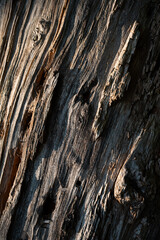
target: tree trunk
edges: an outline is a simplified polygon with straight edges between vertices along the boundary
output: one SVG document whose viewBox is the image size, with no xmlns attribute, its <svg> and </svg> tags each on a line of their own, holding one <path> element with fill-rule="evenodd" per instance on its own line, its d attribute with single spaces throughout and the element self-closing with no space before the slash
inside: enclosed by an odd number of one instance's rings
<svg viewBox="0 0 160 240">
<path fill-rule="evenodd" d="M 44 240 L 118 240 L 159 239 L 160 231 L 160 131 L 159 119 L 160 111 L 160 101 L 159 97 L 160 89 L 160 6 L 159 1 L 143 0 L 139 1 L 129 0 L 56 0 L 28 0 L 24 1 L 0 0 L 0 151 L 0 240 Z"/>
</svg>

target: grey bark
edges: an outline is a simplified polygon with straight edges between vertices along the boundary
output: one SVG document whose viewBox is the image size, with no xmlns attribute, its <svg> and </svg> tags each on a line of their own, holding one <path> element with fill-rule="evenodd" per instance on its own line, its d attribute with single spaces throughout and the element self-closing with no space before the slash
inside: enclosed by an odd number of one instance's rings
<svg viewBox="0 0 160 240">
<path fill-rule="evenodd" d="M 139 1 L 129 0 L 94 0 L 59 0 L 55 1 L 35 0 L 18 1 L 10 0 L 0 0 L 0 143 L 0 240 L 27 240 L 58 240 L 62 239 L 77 240 L 129 240 L 159 239 L 160 231 L 160 131 L 159 119 L 160 111 L 160 13 L 160 1 L 143 0 Z"/>
</svg>

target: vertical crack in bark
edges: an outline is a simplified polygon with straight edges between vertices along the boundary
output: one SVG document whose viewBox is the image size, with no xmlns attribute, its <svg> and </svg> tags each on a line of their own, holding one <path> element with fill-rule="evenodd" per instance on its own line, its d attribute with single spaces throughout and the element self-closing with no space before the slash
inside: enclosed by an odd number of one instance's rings
<svg viewBox="0 0 160 240">
<path fill-rule="evenodd" d="M 14 180 L 16 176 L 19 165 L 21 161 L 22 154 L 22 150 L 20 145 L 14 149 L 11 149 L 9 152 L 5 167 L 3 176 L 2 177 L 0 187 L 0 215 L 1 215 L 4 209 L 9 196 L 10 191 L 12 187 Z"/>
</svg>

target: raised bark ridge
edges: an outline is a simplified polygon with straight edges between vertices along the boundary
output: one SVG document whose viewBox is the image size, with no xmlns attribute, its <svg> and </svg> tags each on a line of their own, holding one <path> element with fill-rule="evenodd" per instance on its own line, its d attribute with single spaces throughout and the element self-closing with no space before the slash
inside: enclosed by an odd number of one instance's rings
<svg viewBox="0 0 160 240">
<path fill-rule="evenodd" d="M 160 216 L 159 210 L 160 186 L 160 146 L 159 142 L 160 130 L 159 124 L 160 62 L 160 28 L 159 1 L 105 0 L 59 1 L 33 0 L 20 1 L 6 0 L 1 0 L 0 7 L 0 156 L 0 240 L 16 240 L 21 239 L 46 240 L 73 239 L 114 240 L 159 239 Z"/>
</svg>

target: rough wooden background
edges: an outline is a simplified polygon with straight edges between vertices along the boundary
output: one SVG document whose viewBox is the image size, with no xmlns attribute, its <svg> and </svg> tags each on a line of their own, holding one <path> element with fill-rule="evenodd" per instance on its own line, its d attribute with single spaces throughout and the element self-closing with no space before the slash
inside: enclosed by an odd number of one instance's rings
<svg viewBox="0 0 160 240">
<path fill-rule="evenodd" d="M 160 102 L 159 96 L 160 90 L 160 2 L 148 0 L 135 1 L 131 0 L 21 0 L 0 0 L 0 217 L 0 240 L 68 240 L 153 240 L 158 240 L 160 235 Z"/>
</svg>

